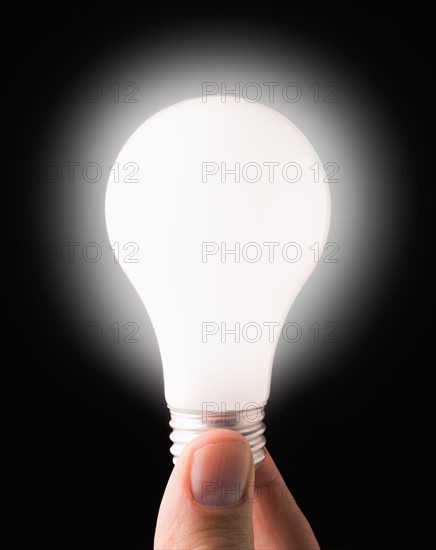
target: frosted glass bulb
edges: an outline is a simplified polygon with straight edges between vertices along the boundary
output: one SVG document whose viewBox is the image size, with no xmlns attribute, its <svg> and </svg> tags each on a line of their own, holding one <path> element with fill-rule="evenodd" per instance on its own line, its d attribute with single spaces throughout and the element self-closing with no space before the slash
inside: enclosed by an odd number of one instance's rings
<svg viewBox="0 0 436 550">
<path fill-rule="evenodd" d="M 124 182 L 109 180 L 106 197 L 106 221 L 110 241 L 121 243 L 136 242 L 139 246 L 139 262 L 120 264 L 139 294 L 149 314 L 158 340 L 164 371 L 165 394 L 171 417 L 174 462 L 186 443 L 202 431 L 214 427 L 226 427 L 242 432 L 250 442 L 256 466 L 265 458 L 263 411 L 269 395 L 272 364 L 280 333 L 292 303 L 316 265 L 310 247 L 317 243 L 322 247 L 326 241 L 330 222 L 330 194 L 320 159 L 304 135 L 283 115 L 262 104 L 228 98 L 209 97 L 205 103 L 201 98 L 190 99 L 161 110 L 143 123 L 127 140 L 116 160 L 122 168 L 137 165 L 138 173 Z M 314 165 L 320 171 L 316 179 Z"/>
</svg>

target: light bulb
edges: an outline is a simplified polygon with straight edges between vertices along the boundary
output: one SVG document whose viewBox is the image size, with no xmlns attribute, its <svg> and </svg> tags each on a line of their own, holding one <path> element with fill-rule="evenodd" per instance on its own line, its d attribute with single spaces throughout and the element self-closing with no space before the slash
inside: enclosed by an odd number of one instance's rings
<svg viewBox="0 0 436 550">
<path fill-rule="evenodd" d="M 189 99 L 163 109 L 146 120 L 129 138 L 119 153 L 115 163 L 133 174 L 122 181 L 109 180 L 106 197 L 106 222 L 110 241 L 120 244 L 134 242 L 139 246 L 139 261 L 120 263 L 148 311 L 156 334 L 164 370 L 165 394 L 171 417 L 174 463 L 186 443 L 202 431 L 215 427 L 226 427 L 241 432 L 249 441 L 257 467 L 265 457 L 264 408 L 269 396 L 271 373 L 276 346 L 292 303 L 316 265 L 311 247 L 319 246 L 321 250 L 326 241 L 330 222 L 330 192 L 320 159 L 302 132 L 283 115 L 265 105 L 235 98 L 207 97 Z"/>
</svg>

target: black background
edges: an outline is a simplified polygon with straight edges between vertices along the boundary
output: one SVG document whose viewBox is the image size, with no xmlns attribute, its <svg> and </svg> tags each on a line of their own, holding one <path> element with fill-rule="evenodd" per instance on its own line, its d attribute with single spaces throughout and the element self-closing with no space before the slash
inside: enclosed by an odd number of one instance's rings
<svg viewBox="0 0 436 550">
<path fill-rule="evenodd" d="M 103 51 L 113 36 L 140 29 L 146 32 L 167 21 L 182 26 L 186 20 L 218 20 L 226 14 L 234 21 L 251 19 L 291 31 L 295 29 L 348 52 L 363 74 L 387 96 L 406 135 L 410 136 L 410 154 L 415 160 L 415 177 L 402 182 L 410 211 L 409 239 L 404 242 L 401 268 L 359 344 L 346 355 L 332 376 L 279 411 L 285 421 L 268 426 L 269 447 L 294 495 L 308 517 L 323 549 L 425 547 L 419 541 L 426 520 L 418 518 L 422 507 L 415 491 L 426 487 L 422 473 L 427 451 L 425 379 L 432 365 L 423 356 L 423 349 L 433 338 L 432 322 L 425 319 L 429 309 L 432 248 L 427 244 L 430 226 L 431 155 L 425 132 L 434 100 L 430 83 L 430 43 L 425 14 L 380 13 L 366 5 L 333 10 L 327 3 L 321 8 L 312 7 L 304 16 L 293 5 L 270 2 L 261 8 L 238 2 L 235 6 L 197 7 L 189 6 L 150 8 L 143 4 L 92 9 L 84 5 L 62 5 L 62 12 L 39 6 L 26 9 L 26 22 L 8 47 L 16 69 L 5 108 L 13 112 L 18 158 L 10 185 L 18 194 L 7 251 L 14 265 L 11 284 L 6 293 L 12 300 L 12 320 L 8 319 L 8 344 L 14 342 L 10 367 L 17 374 L 10 417 L 16 421 L 17 474 L 13 476 L 18 526 L 15 537 L 24 546 L 24 539 L 47 549 L 80 548 L 128 549 L 151 548 L 158 505 L 171 469 L 166 409 L 139 400 L 114 380 L 99 373 L 85 352 L 71 345 L 60 331 L 43 274 L 33 272 L 28 261 L 31 225 L 27 221 L 32 205 L 25 201 L 33 179 L 26 177 L 34 141 L 51 108 L 50 92 L 68 81 L 69 72 L 85 63 L 90 52 Z M 10 24 L 16 24 L 18 14 L 10 15 Z M 17 100 L 16 89 L 27 101 Z"/>
</svg>

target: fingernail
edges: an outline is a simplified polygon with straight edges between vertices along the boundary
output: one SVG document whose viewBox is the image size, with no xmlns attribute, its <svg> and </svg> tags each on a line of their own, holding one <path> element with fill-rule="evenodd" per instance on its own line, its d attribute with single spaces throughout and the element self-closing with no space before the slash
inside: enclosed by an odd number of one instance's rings
<svg viewBox="0 0 436 550">
<path fill-rule="evenodd" d="M 224 442 L 208 445 L 195 451 L 192 462 L 190 478 L 192 495 L 197 503 L 207 506 L 227 506 L 240 501 L 243 496 L 251 464 L 251 451 L 246 444 L 238 442 Z"/>
</svg>

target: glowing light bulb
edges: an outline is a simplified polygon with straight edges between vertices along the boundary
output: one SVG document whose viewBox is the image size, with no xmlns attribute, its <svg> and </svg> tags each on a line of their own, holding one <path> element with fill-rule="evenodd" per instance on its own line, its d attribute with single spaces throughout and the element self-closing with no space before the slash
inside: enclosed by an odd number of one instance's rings
<svg viewBox="0 0 436 550">
<path fill-rule="evenodd" d="M 228 98 L 209 97 L 206 101 L 196 98 L 180 102 L 162 110 L 144 122 L 129 138 L 116 159 L 120 166 L 138 166 L 138 174 L 124 182 L 109 181 L 106 198 L 106 223 L 111 242 L 125 243 L 135 241 L 139 246 L 140 262 L 121 264 L 148 311 L 158 340 L 164 371 L 165 394 L 171 417 L 174 462 L 186 443 L 201 431 L 213 427 L 225 427 L 242 432 L 250 442 L 256 466 L 264 459 L 263 411 L 269 395 L 271 372 L 276 346 L 290 307 L 315 266 L 310 247 L 317 243 L 322 247 L 326 241 L 330 222 L 330 193 L 320 160 L 308 140 L 285 116 L 262 104 Z"/>
</svg>

